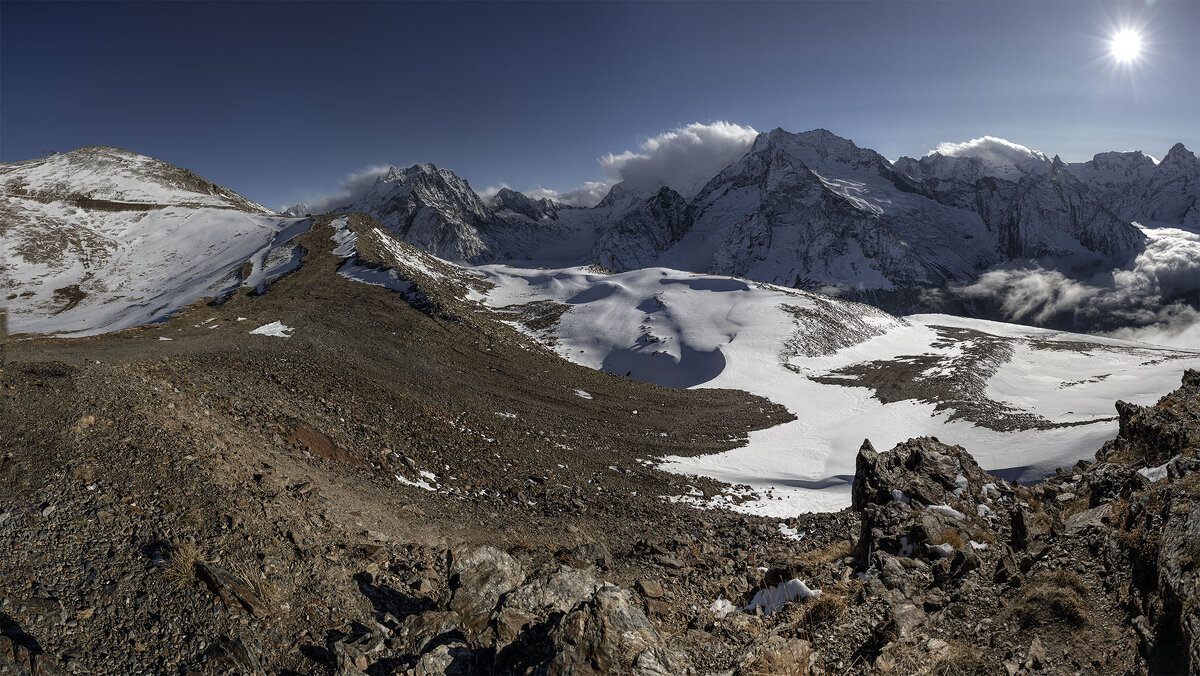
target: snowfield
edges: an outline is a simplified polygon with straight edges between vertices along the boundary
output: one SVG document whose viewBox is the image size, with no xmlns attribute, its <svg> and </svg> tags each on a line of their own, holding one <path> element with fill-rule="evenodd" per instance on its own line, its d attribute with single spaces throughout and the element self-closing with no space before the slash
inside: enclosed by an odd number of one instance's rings
<svg viewBox="0 0 1200 676">
<path fill-rule="evenodd" d="M 299 252 L 288 243 L 310 227 L 311 219 L 281 218 L 228 209 L 172 207 L 144 211 L 112 212 L 77 209 L 57 202 L 50 204 L 10 197 L 9 206 L 19 208 L 30 226 L 17 236 L 0 237 L 0 268 L 20 268 L 19 279 L 14 274 L 15 296 L 9 300 L 9 332 L 87 336 L 153 322 L 202 297 L 219 295 L 243 286 L 261 289 L 265 283 L 299 265 Z M 59 233 L 51 242 L 66 238 L 61 247 L 32 241 L 46 235 L 49 229 Z M 244 280 L 239 271 L 248 259 L 254 264 Z"/>
<path fill-rule="evenodd" d="M 787 407 L 796 420 L 751 434 L 747 445 L 718 455 L 663 458 L 663 469 L 714 478 L 740 487 L 703 502 L 695 496 L 678 496 L 678 500 L 780 517 L 808 511 L 834 511 L 849 505 L 856 453 L 865 438 L 882 451 L 912 437 L 927 435 L 965 446 L 984 467 L 1009 480 L 1032 480 L 1090 456 L 1116 432 L 1114 401 L 1120 399 L 1147 405 L 1175 386 L 1183 368 L 1200 368 L 1200 354 L 1129 342 L 942 315 L 895 318 L 875 308 L 757 282 L 653 268 L 609 275 L 586 268 L 531 270 L 494 265 L 472 268 L 496 286 L 481 300 L 502 313 L 534 301 L 552 301 L 568 307 L 557 326 L 543 336 L 561 356 L 583 365 L 667 386 L 736 388 L 758 394 Z"/>
</svg>

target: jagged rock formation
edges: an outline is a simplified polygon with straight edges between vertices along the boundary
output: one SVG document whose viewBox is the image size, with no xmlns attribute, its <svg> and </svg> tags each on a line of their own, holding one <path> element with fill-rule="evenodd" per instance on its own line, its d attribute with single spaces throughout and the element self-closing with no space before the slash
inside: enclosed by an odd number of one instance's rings
<svg viewBox="0 0 1200 676">
<path fill-rule="evenodd" d="M 612 225 L 602 232 L 593 247 L 592 259 L 597 263 L 611 270 L 627 270 L 649 267 L 655 264 L 659 255 L 682 237 L 692 227 L 692 215 L 685 199 L 677 192 L 664 186 L 655 194 L 620 214 Z"/>
<path fill-rule="evenodd" d="M 899 639 L 880 650 L 874 666 L 881 671 L 897 671 L 952 608 L 964 614 L 967 598 L 941 597 L 951 585 L 972 589 L 973 600 L 995 599 L 995 610 L 975 610 L 996 621 L 1014 622 L 1013 638 L 1028 641 L 1029 649 L 1003 660 L 1008 672 L 1076 669 L 1056 647 L 1070 645 L 1074 636 L 1103 635 L 1105 619 L 1120 621 L 1126 636 L 1136 636 L 1140 655 L 1106 653 L 1117 661 L 1095 660 L 1090 667 L 1105 671 L 1144 664 L 1154 673 L 1195 673 L 1200 667 L 1200 576 L 1193 563 L 1200 538 L 1198 431 L 1200 423 L 1200 372 L 1187 371 L 1182 386 L 1150 408 L 1118 402 L 1120 433 L 1097 453 L 1098 465 L 1081 461 L 1073 470 L 1029 488 L 1010 484 L 984 473 L 963 449 L 919 438 L 880 454 L 866 442 L 858 455 L 852 509 L 862 514 L 862 528 L 854 554 L 867 572 L 867 591 L 882 597 Z M 1082 642 L 1092 658 L 1104 649 Z M 988 630 L 992 644 L 1008 632 Z"/>
<path fill-rule="evenodd" d="M 508 188 L 503 188 L 496 193 L 490 203 L 491 209 L 498 215 L 506 211 L 512 212 L 534 221 L 538 221 L 544 218 L 556 219 L 559 211 L 571 208 L 548 199 L 534 200 L 523 194 Z"/>
<path fill-rule="evenodd" d="M 1137 186 L 1113 184 L 1108 192 L 1093 186 L 1092 175 L 1036 152 L 1024 160 L 1003 164 L 977 157 L 933 154 L 922 159 L 902 158 L 895 163 L 822 129 L 796 134 L 777 129 L 760 135 L 747 154 L 714 177 L 689 201 L 668 188 L 638 193 L 619 183 L 592 209 L 571 209 L 504 189 L 486 206 L 474 199 L 465 183 L 446 171 L 421 164 L 406 170 L 393 169 L 363 197 L 338 209 L 368 212 L 402 238 L 430 252 L 460 262 L 497 262 L 559 267 L 596 262 L 615 271 L 654 266 L 745 277 L 799 288 L 840 290 L 862 298 L 973 280 L 983 271 L 1006 261 L 1044 259 L 1080 272 L 1101 264 L 1125 263 L 1144 248 L 1144 235 L 1128 223 L 1129 203 L 1168 220 L 1191 213 L 1195 180 L 1186 168 L 1196 159 L 1179 146 Z M 412 228 L 413 214 L 423 208 L 431 208 L 425 227 Z M 1128 203 L 1114 201 L 1113 192 L 1122 192 Z"/>
<path fill-rule="evenodd" d="M 367 212 L 397 237 L 433 255 L 456 262 L 478 262 L 490 259 L 493 255 L 487 232 L 492 216 L 489 209 L 465 181 L 452 172 L 427 163 L 403 169 L 393 167 L 383 175 L 364 193 L 352 202 L 333 207 L 330 212 Z"/>
<path fill-rule="evenodd" d="M 1141 151 L 1099 153 L 1090 161 L 1068 165 L 1068 170 L 1086 184 L 1099 200 L 1123 219 L 1145 223 L 1195 226 L 1200 225 L 1200 160 L 1181 143 L 1177 143 L 1158 164 Z"/>
</svg>

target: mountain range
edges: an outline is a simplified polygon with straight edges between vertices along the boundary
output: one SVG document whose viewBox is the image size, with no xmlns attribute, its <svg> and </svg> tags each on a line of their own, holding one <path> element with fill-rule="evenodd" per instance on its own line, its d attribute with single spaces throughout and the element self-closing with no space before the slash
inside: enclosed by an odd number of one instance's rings
<svg viewBox="0 0 1200 676">
<path fill-rule="evenodd" d="M 902 310 L 923 309 L 913 291 L 970 283 L 987 270 L 1016 261 L 1036 261 L 1070 275 L 1082 276 L 1127 265 L 1146 248 L 1147 235 L 1135 225 L 1200 226 L 1200 160 L 1179 143 L 1159 163 L 1140 152 L 1103 152 L 1090 161 L 1070 164 L 1034 151 L 1018 157 L 931 154 L 920 159 L 903 157 L 895 162 L 823 129 L 795 134 L 777 129 L 759 135 L 747 153 L 710 180 L 690 199 L 667 187 L 635 191 L 618 182 L 594 208 L 574 208 L 503 189 L 487 204 L 457 175 L 429 164 L 390 170 L 365 192 L 330 211 L 370 213 L 398 237 L 449 261 L 472 264 L 501 262 L 519 266 L 560 266 L 595 263 L 617 272 L 657 265 L 688 271 L 737 276 L 798 288 L 821 290 Z M 290 211 L 303 214 L 304 204 Z"/>
<path fill-rule="evenodd" d="M 1183 263 L 1161 264 L 1157 251 L 1180 249 L 1155 238 L 1200 226 L 1200 161 L 1180 143 L 1159 162 L 1140 152 L 1101 152 L 1092 161 L 1070 164 L 1028 149 L 889 159 L 823 129 L 794 134 L 778 129 L 758 135 L 749 150 L 687 197 L 668 186 L 635 189 L 619 182 L 593 207 L 570 206 L 503 188 L 487 201 L 452 171 L 429 164 L 389 169 L 365 190 L 326 211 L 369 213 L 393 236 L 441 259 L 462 264 L 501 263 L 530 268 L 595 264 L 614 272 L 656 267 L 745 278 L 867 302 L 894 313 L 945 312 L 1085 331 L 1114 329 L 1107 310 L 1045 312 L 1013 316 L 1010 287 L 978 292 L 978 281 L 1023 266 L 1082 281 L 1108 273 L 1111 286 L 1125 279 L 1149 296 L 1138 299 L 1135 323 L 1155 321 L 1169 303 L 1199 304 L 1192 282 L 1199 246 L 1188 242 Z M 258 287 L 295 266 L 300 254 L 289 243 L 308 208 L 300 204 L 281 215 L 174 165 L 114 148 L 98 146 L 0 166 L 0 270 L 17 326 L 26 331 L 98 331 L 141 324 L 200 296 L 222 296 L 243 285 Z"/>
</svg>

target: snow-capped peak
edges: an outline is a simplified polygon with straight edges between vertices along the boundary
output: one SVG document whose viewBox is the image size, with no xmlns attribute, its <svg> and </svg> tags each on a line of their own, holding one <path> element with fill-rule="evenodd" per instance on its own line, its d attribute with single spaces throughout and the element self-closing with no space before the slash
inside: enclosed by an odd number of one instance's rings
<svg viewBox="0 0 1200 676">
<path fill-rule="evenodd" d="M 198 176 L 187 170 L 153 158 L 122 149 L 106 146 L 86 146 L 64 153 L 8 164 L 0 165 L 0 191 L 15 195 L 36 195 L 43 198 L 62 199 L 92 203 L 104 202 L 139 205 L 180 205 L 228 208 L 257 213 L 275 212 L 230 190 Z"/>
</svg>

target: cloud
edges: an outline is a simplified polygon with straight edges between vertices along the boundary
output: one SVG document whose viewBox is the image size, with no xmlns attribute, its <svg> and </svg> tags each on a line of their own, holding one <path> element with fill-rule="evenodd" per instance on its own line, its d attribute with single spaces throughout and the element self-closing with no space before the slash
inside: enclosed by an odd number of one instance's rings
<svg viewBox="0 0 1200 676">
<path fill-rule="evenodd" d="M 1146 247 L 1129 266 L 1099 273 L 1085 279 L 1077 279 L 1037 265 L 1012 266 L 988 271 L 971 284 L 951 287 L 949 293 L 960 300 L 976 302 L 993 309 L 1006 320 L 1056 326 L 1080 331 L 1104 333 L 1118 337 L 1200 350 L 1200 264 L 1200 234 L 1172 228 L 1142 228 L 1148 238 Z"/>
<path fill-rule="evenodd" d="M 1126 327 L 1107 333 L 1108 336 L 1122 339 L 1200 351 L 1200 313 L 1194 308 L 1183 303 L 1178 303 L 1162 309 L 1159 314 L 1159 321 L 1144 327 Z"/>
<path fill-rule="evenodd" d="M 512 189 L 507 183 L 503 183 L 497 184 L 499 185 L 490 186 L 478 191 L 476 191 L 478 195 L 485 203 L 489 203 L 492 198 L 502 189 Z"/>
<path fill-rule="evenodd" d="M 291 209 L 295 212 L 319 214 L 346 203 L 362 195 L 373 186 L 378 178 L 385 174 L 392 168 L 388 165 L 370 165 L 349 174 L 339 182 L 338 189 L 330 193 L 320 194 L 292 207 L 283 207 L 281 211 Z"/>
<path fill-rule="evenodd" d="M 579 206 L 588 207 L 593 206 L 601 200 L 608 192 L 614 183 L 609 181 L 589 181 L 576 188 L 563 192 L 541 187 L 523 192 L 529 197 L 536 200 L 547 198 L 560 203 L 572 206 Z"/>
<path fill-rule="evenodd" d="M 1035 163 L 1048 162 L 1049 158 L 1043 153 L 998 137 L 985 136 L 960 143 L 942 142 L 926 155 L 939 154 L 952 157 L 973 157 L 981 159 L 984 163 L 990 165 L 1020 167 Z"/>
<path fill-rule="evenodd" d="M 710 124 L 692 123 L 647 139 L 639 145 L 638 150 L 606 155 L 599 160 L 602 169 L 611 179 L 623 181 L 633 190 L 654 189 L 665 185 L 688 197 L 695 195 L 707 181 L 747 152 L 758 133 L 751 127 L 725 122 L 715 122 Z"/>
<path fill-rule="evenodd" d="M 598 161 L 605 180 L 591 181 L 570 190 L 560 191 L 544 188 L 523 191 L 533 199 L 547 198 L 575 206 L 595 206 L 616 183 L 623 182 L 633 191 L 650 191 L 665 185 L 688 197 L 694 196 L 706 182 L 748 151 L 758 133 L 751 127 L 720 121 L 706 124 L 691 123 L 643 140 L 637 149 L 603 155 Z"/>
</svg>

